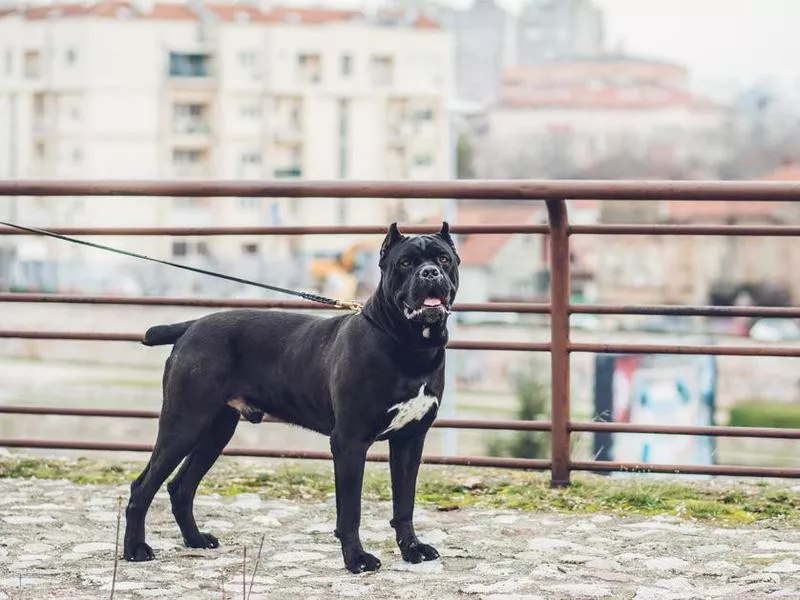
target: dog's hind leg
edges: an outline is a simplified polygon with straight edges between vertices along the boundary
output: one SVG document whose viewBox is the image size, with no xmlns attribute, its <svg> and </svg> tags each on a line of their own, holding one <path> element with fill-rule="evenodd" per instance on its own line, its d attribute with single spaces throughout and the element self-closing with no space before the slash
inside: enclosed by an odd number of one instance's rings
<svg viewBox="0 0 800 600">
<path fill-rule="evenodd" d="M 173 515 L 180 529 L 186 546 L 194 548 L 217 548 L 219 543 L 216 537 L 208 533 L 200 532 L 196 524 L 193 513 L 193 503 L 198 484 L 213 465 L 235 432 L 239 419 L 239 411 L 225 405 L 220 411 L 201 436 L 176 475 L 167 486 L 171 501 Z"/>
<path fill-rule="evenodd" d="M 141 474 L 131 485 L 131 494 L 126 510 L 126 525 L 123 557 L 129 561 L 148 561 L 154 558 L 153 550 L 145 543 L 145 520 L 147 512 L 157 491 L 170 474 L 186 456 L 194 445 L 198 436 L 189 430 L 176 431 L 164 426 L 163 419 L 159 427 L 159 433 L 149 462 Z M 198 434 L 202 429 L 202 422 L 197 427 Z"/>
</svg>

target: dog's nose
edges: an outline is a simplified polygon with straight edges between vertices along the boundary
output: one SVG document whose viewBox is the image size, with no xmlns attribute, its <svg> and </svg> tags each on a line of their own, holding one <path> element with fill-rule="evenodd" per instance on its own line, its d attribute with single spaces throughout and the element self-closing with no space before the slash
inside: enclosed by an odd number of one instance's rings
<svg viewBox="0 0 800 600">
<path fill-rule="evenodd" d="M 426 266 L 421 269 L 419 273 L 420 278 L 428 280 L 436 280 L 442 278 L 442 274 L 439 268 L 431 265 L 432 266 Z"/>
</svg>

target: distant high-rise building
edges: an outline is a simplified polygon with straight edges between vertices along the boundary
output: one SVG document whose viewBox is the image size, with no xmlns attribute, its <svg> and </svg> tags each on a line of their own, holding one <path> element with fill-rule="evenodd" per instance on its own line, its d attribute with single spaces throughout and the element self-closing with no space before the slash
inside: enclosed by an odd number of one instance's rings
<svg viewBox="0 0 800 600">
<path fill-rule="evenodd" d="M 494 101 L 499 88 L 501 71 L 511 65 L 509 47 L 512 30 L 510 15 L 493 0 L 476 0 L 469 10 L 454 12 L 451 24 L 456 39 L 456 86 L 460 98 L 484 104 Z"/>
<path fill-rule="evenodd" d="M 523 8 L 518 20 L 517 51 L 517 61 L 520 66 L 526 66 L 546 59 L 582 56 L 594 56 L 602 53 L 604 45 L 604 32 L 603 11 L 590 0 L 530 0 Z"/>
</svg>

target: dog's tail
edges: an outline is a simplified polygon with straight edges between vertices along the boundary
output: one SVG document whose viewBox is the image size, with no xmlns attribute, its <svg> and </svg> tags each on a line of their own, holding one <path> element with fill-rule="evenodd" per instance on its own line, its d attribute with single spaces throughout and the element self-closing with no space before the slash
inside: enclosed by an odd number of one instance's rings
<svg viewBox="0 0 800 600">
<path fill-rule="evenodd" d="M 142 341 L 145 346 L 153 346 L 173 344 L 184 334 L 195 321 L 193 320 L 184 322 L 167 325 L 161 325 L 152 327 L 147 330 Z"/>
</svg>

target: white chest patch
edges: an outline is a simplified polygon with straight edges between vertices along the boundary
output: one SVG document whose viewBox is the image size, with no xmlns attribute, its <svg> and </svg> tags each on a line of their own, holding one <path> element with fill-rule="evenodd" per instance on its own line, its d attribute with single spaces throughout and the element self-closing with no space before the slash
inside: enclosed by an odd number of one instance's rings
<svg viewBox="0 0 800 600">
<path fill-rule="evenodd" d="M 420 388 L 417 396 L 405 401 L 392 406 L 386 412 L 397 411 L 389 425 L 380 435 L 383 435 L 391 431 L 398 431 L 412 421 L 418 421 L 422 419 L 426 416 L 433 406 L 439 406 L 439 398 L 424 393 L 425 383 Z"/>
</svg>

